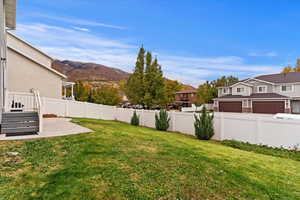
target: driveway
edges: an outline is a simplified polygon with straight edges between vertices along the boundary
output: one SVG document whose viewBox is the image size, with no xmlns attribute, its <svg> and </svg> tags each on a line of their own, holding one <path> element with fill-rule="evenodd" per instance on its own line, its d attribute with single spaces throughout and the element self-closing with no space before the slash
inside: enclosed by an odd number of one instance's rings
<svg viewBox="0 0 300 200">
<path fill-rule="evenodd" d="M 71 121 L 71 119 L 63 118 L 45 118 L 43 121 L 43 132 L 36 135 L 13 136 L 7 137 L 6 138 L 5 134 L 0 134 L 0 141 L 9 140 L 22 140 L 31 139 L 44 138 L 61 136 L 77 134 L 84 133 L 92 132 L 93 131 L 89 129 L 73 123 L 69 121 Z"/>
</svg>

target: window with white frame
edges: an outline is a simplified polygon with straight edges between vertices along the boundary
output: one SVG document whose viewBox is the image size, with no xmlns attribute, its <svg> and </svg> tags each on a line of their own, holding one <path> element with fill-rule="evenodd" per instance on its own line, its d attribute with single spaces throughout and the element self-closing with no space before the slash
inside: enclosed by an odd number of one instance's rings
<svg viewBox="0 0 300 200">
<path fill-rule="evenodd" d="M 226 94 L 228 93 L 228 88 L 223 88 L 223 93 Z"/>
<path fill-rule="evenodd" d="M 281 88 L 281 92 L 289 92 L 293 90 L 293 89 L 292 85 L 282 85 Z"/>
<path fill-rule="evenodd" d="M 260 93 L 266 93 L 267 91 L 267 87 L 265 86 L 258 86 L 257 88 L 257 92 Z"/>
<path fill-rule="evenodd" d="M 244 92 L 244 88 L 237 88 L 237 91 L 236 89 L 237 93 L 241 93 Z"/>
</svg>

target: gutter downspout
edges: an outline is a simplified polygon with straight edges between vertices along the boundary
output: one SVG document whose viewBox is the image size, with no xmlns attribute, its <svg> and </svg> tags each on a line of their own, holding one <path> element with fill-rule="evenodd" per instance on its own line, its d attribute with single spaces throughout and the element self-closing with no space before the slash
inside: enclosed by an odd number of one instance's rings
<svg viewBox="0 0 300 200">
<path fill-rule="evenodd" d="M 0 113 L 0 120 L 2 120 L 2 114 L 5 110 L 5 95 L 7 91 L 7 87 L 6 66 L 6 52 L 7 48 L 6 41 L 6 32 L 5 15 L 5 11 L 4 0 L 0 0 L 0 46 L 1 44 L 0 49 L 0 107 L 1 105 Z"/>
</svg>

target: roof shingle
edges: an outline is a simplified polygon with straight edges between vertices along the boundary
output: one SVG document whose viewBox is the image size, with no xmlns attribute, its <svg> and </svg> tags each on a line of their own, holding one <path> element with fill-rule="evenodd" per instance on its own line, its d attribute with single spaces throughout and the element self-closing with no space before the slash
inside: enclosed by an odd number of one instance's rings
<svg viewBox="0 0 300 200">
<path fill-rule="evenodd" d="M 273 74 L 267 75 L 262 75 L 254 78 L 261 80 L 273 83 L 291 83 L 300 82 L 300 72 L 290 72 L 288 73 Z"/>
</svg>

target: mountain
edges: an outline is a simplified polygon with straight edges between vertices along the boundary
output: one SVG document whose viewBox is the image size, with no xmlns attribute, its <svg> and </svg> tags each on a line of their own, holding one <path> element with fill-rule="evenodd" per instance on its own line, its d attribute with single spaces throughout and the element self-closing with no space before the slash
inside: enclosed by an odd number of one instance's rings
<svg viewBox="0 0 300 200">
<path fill-rule="evenodd" d="M 80 81 L 78 80 L 85 81 L 97 81 L 101 82 L 114 81 L 127 80 L 130 74 L 126 72 L 119 69 L 108 67 L 100 64 L 92 63 L 77 62 L 73 61 L 66 60 L 62 61 L 56 60 L 52 63 L 52 68 L 66 75 L 67 76 L 69 81 Z"/>
<path fill-rule="evenodd" d="M 66 60 L 62 61 L 58 60 L 54 60 L 52 64 L 52 68 L 64 74 L 68 77 L 68 81 L 72 81 L 73 82 L 78 81 L 82 81 L 87 82 L 94 87 L 100 87 L 104 85 L 110 85 L 114 87 L 119 87 L 119 82 L 123 80 L 127 80 L 130 75 L 131 74 L 119 69 L 110 67 L 104 65 L 93 63 L 89 63 L 73 61 Z M 182 90 L 191 90 L 196 88 L 189 85 L 182 84 Z"/>
</svg>

